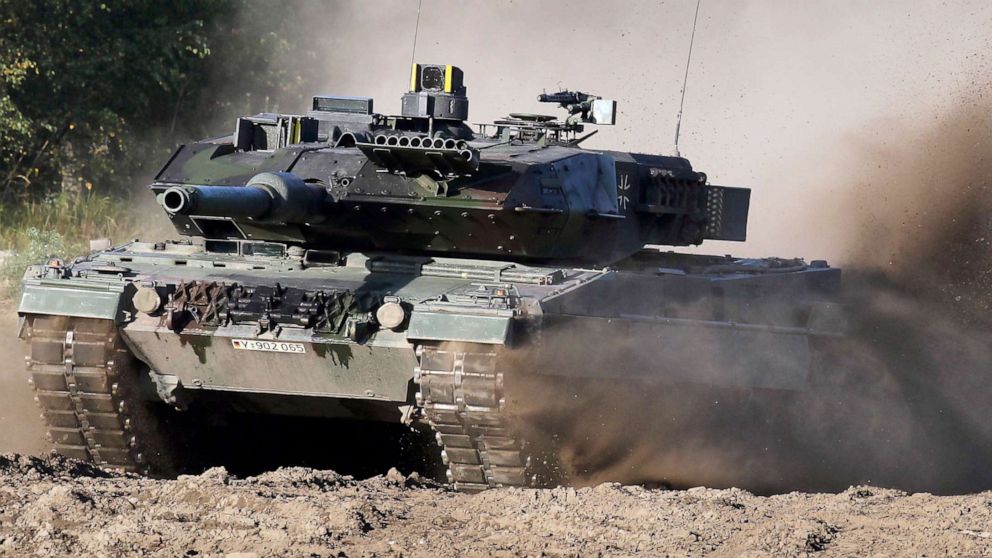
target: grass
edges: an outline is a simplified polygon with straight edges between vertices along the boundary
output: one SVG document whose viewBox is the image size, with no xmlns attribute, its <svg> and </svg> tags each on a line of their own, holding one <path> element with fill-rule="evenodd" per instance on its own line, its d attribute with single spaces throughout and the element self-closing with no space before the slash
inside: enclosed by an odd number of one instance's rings
<svg viewBox="0 0 992 558">
<path fill-rule="evenodd" d="M 41 261 L 50 256 L 57 256 L 68 259 L 88 253 L 90 239 L 109 238 L 116 244 L 132 237 L 139 228 L 138 212 L 133 211 L 129 200 L 97 195 L 88 192 L 76 193 L 63 191 L 42 201 L 22 204 L 0 206 L 0 250 L 11 250 L 15 254 L 5 259 L 0 267 L 0 296 L 16 297 L 19 292 L 19 282 L 27 266 Z"/>
</svg>

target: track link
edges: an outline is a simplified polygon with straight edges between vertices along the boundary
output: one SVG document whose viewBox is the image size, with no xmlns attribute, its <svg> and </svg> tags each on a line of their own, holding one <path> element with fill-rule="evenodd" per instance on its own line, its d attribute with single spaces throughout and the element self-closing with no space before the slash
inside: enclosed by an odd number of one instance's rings
<svg viewBox="0 0 992 558">
<path fill-rule="evenodd" d="M 57 452 L 66 456 L 92 462 L 103 467 L 130 472 L 152 473 L 147 455 L 142 450 L 140 435 L 135 427 L 146 404 L 141 398 L 137 385 L 137 361 L 125 347 L 113 321 L 55 316 L 30 316 L 23 337 L 28 346 L 26 365 L 50 438 Z"/>
<path fill-rule="evenodd" d="M 417 348 L 419 365 L 415 372 L 415 380 L 420 386 L 418 400 L 442 450 L 442 459 L 447 468 L 447 478 L 458 491 L 473 492 L 504 486 L 533 486 L 537 479 L 529 470 L 530 460 L 525 453 L 523 441 L 514 434 L 511 417 L 506 410 L 503 385 L 503 374 L 497 370 L 497 352 L 495 347 L 480 345 L 451 345 L 424 345 Z"/>
</svg>

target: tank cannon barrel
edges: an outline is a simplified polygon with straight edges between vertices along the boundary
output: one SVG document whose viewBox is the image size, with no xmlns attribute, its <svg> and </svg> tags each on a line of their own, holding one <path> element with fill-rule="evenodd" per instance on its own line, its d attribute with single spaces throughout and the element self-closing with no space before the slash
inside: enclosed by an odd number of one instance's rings
<svg viewBox="0 0 992 558">
<path fill-rule="evenodd" d="M 158 196 L 159 204 L 170 214 L 248 219 L 262 221 L 303 222 L 318 220 L 320 203 L 327 194 L 323 188 L 306 184 L 298 177 L 290 173 L 262 173 L 254 177 L 244 186 L 223 186 L 179 185 L 170 187 Z"/>
<path fill-rule="evenodd" d="M 161 199 L 161 204 L 166 211 L 172 214 L 193 215 L 205 215 L 236 218 L 257 218 L 268 212 L 272 203 L 272 197 L 263 189 L 250 186 L 185 186 L 174 186 L 165 191 Z"/>
</svg>

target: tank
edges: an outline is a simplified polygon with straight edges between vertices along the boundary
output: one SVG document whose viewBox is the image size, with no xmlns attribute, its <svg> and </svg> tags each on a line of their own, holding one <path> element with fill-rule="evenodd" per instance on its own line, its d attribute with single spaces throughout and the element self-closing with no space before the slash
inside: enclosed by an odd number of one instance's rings
<svg viewBox="0 0 992 558">
<path fill-rule="evenodd" d="M 148 187 L 181 239 L 134 241 L 67 262 L 55 258 L 26 270 L 18 311 L 28 370 L 52 441 L 60 453 L 108 467 L 154 475 L 176 474 L 188 460 L 173 418 L 199 406 L 225 406 L 265 414 L 296 414 L 398 423 L 433 432 L 448 482 L 465 491 L 560 482 L 547 464 L 555 459 L 553 444 L 539 460 L 527 435 L 534 398 L 567 409 L 566 393 L 578 385 L 663 386 L 671 392 L 693 384 L 755 393 L 804 391 L 817 341 L 840 332 L 837 305 L 841 272 L 822 261 L 738 258 L 673 252 L 672 247 L 745 240 L 750 189 L 713 185 L 682 157 L 582 148 L 590 127 L 616 124 L 617 102 L 574 90 L 540 94 L 538 100 L 566 110 L 565 118 L 516 112 L 491 124 L 470 126 L 463 72 L 453 65 L 415 64 L 399 116 L 376 114 L 371 98 L 315 95 L 311 109 L 296 115 L 266 113 L 237 119 L 235 132 L 180 146 Z M 519 411 L 521 399 L 530 399 L 527 414 Z"/>
</svg>

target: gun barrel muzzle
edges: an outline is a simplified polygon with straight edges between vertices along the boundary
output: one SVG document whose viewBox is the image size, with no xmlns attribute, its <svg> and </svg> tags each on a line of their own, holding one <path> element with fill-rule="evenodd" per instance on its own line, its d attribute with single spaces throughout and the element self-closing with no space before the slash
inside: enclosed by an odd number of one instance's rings
<svg viewBox="0 0 992 558">
<path fill-rule="evenodd" d="M 165 191 L 162 198 L 162 204 L 165 210 L 171 214 L 196 215 L 237 218 L 257 218 L 267 213 L 272 205 L 272 197 L 264 189 L 247 186 L 173 186 Z"/>
</svg>

